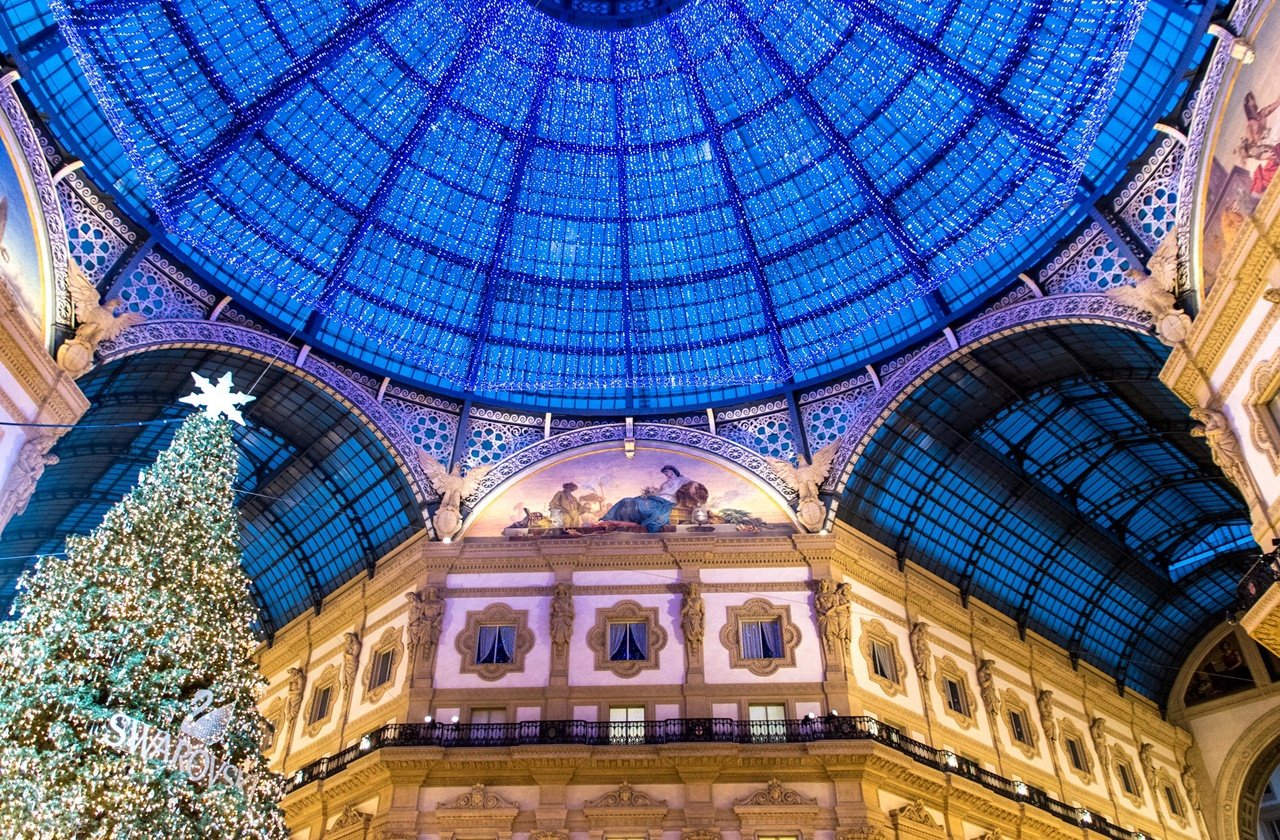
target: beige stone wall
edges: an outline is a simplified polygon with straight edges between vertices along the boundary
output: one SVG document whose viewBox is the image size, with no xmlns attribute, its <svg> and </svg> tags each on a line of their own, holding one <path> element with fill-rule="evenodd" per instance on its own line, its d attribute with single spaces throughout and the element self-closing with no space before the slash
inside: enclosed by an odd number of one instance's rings
<svg viewBox="0 0 1280 840">
<path fill-rule="evenodd" d="M 953 588 L 910 564 L 901 572 L 888 552 L 841 525 L 833 536 L 607 539 L 541 543 L 411 541 L 379 564 L 375 576 L 352 582 L 326 600 L 322 610 L 293 621 L 260 654 L 270 684 L 261 708 L 283 725 L 270 757 L 287 774 L 359 742 L 361 736 L 390 722 L 471 720 L 476 710 L 502 709 L 507 720 L 607 720 L 611 706 L 643 706 L 647 720 L 713 716 L 746 720 L 751 704 L 781 704 L 788 719 L 834 711 L 882 720 L 914 739 L 955 752 L 1000 776 L 1041 788 L 1050 796 L 1152 837 L 1204 837 L 1181 786 L 1181 766 L 1191 735 L 1163 720 L 1154 704 L 1131 692 L 1120 695 L 1112 680 L 1031 633 L 1021 639 L 1013 622 L 974 600 L 966 608 Z M 538 830 L 568 831 L 574 840 L 613 836 L 679 837 L 682 829 L 715 827 L 727 840 L 795 830 L 819 840 L 868 824 L 902 836 L 979 837 L 998 827 L 1008 836 L 1080 836 L 1081 828 L 920 764 L 886 746 L 865 741 L 819 741 L 812 743 L 406 748 L 376 750 L 330 778 L 301 787 L 285 802 L 292 823 L 311 839 L 347 836 L 331 825 L 349 806 L 367 814 L 372 828 L 409 837 L 533 837 Z M 363 639 L 358 685 L 380 639 L 409 634 L 410 594 L 432 586 L 443 600 L 442 632 L 432 655 L 398 660 L 393 686 L 371 701 L 357 689 L 341 697 L 324 723 L 308 725 L 313 692 L 342 671 L 344 633 Z M 651 666 L 625 676 L 600 665 L 589 638 L 600 613 L 624 601 L 648 611 L 666 639 Z M 489 677 L 465 671 L 467 619 L 498 603 L 519 614 L 533 641 L 520 666 Z M 734 615 L 742 609 L 773 609 L 794 627 L 788 660 L 764 675 L 734 657 Z M 814 603 L 819 580 L 850 584 L 849 647 L 825 651 Z M 628 827 L 590 804 L 625 781 L 659 801 Z M 706 618 L 700 655 L 690 655 L 680 617 L 686 585 L 699 585 Z M 575 618 L 563 652 L 552 645 L 551 622 L 556 585 L 567 585 Z M 743 804 L 776 777 L 790 791 L 788 808 L 773 814 Z M 298 720 L 284 726 L 291 666 L 308 675 Z M 877 677 L 867 652 L 870 638 L 893 649 L 896 680 Z M 948 708 L 940 673 L 963 684 L 967 713 Z M 478 783 L 493 807 L 449 809 Z M 1087 769 L 1074 770 L 1064 744 L 1075 738 Z M 1136 794 L 1125 794 L 1116 763 L 1126 762 Z M 1166 784 L 1183 807 L 1176 815 L 1166 802 Z M 1021 715 L 1022 742 L 1014 738 L 1011 712 Z M 902 815 L 928 814 L 938 828 Z M 917 672 L 917 653 L 927 664 L 926 677 Z M 1045 732 L 1042 704 L 1056 732 Z M 913 646 L 911 628 L 925 623 Z"/>
</svg>

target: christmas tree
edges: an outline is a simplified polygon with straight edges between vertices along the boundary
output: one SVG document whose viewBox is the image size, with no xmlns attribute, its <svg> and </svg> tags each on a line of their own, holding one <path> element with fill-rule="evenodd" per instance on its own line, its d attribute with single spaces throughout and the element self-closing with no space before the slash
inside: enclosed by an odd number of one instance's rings
<svg viewBox="0 0 1280 840">
<path fill-rule="evenodd" d="M 271 839 L 288 837 L 278 805 L 284 780 L 267 770 L 259 748 L 266 724 L 254 705 L 262 679 L 252 659 L 254 610 L 240 559 L 233 491 L 237 462 L 228 416 L 240 420 L 235 406 L 248 398 L 230 394 L 229 374 L 207 395 L 186 399 L 207 407 L 182 423 L 170 448 L 140 475 L 138 486 L 106 515 L 102 524 L 88 536 L 68 538 L 65 556 L 44 558 L 20 580 L 14 620 L 0 624 L 0 838 L 93 838 L 167 840 Z"/>
</svg>

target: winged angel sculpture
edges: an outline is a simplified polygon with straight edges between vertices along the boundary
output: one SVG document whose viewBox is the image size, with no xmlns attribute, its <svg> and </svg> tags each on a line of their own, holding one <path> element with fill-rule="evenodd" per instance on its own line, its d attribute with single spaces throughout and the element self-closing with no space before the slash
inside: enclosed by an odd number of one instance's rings
<svg viewBox="0 0 1280 840">
<path fill-rule="evenodd" d="M 114 314 L 124 301 L 117 298 L 102 304 L 96 287 L 80 272 L 74 269 L 69 272 L 69 287 L 78 324 L 75 334 L 60 347 L 57 356 L 57 364 L 73 378 L 77 378 L 87 372 L 92 366 L 95 353 L 102 342 L 114 339 L 127 329 L 145 320 L 141 314 L 129 312 L 119 315 Z"/>
<path fill-rule="evenodd" d="M 790 487 L 798 492 L 797 516 L 802 525 L 810 532 L 820 530 L 825 516 L 825 509 L 818 495 L 820 486 L 830 472 L 841 441 L 834 441 L 814 453 L 811 461 L 798 455 L 798 465 L 782 459 L 768 459 L 771 469 Z"/>
<path fill-rule="evenodd" d="M 1131 269 L 1125 274 L 1135 282 L 1133 286 L 1118 286 L 1108 290 L 1108 295 L 1121 303 L 1150 315 L 1158 339 L 1168 346 L 1178 345 L 1187 339 L 1191 324 L 1189 316 L 1175 305 L 1178 280 L 1178 260 L 1177 229 L 1168 232 L 1148 262 L 1146 273 Z"/>
<path fill-rule="evenodd" d="M 443 540 L 451 539 L 462 527 L 462 518 L 460 510 L 462 499 L 473 492 L 490 470 L 490 466 L 480 466 L 472 468 L 463 475 L 461 463 L 456 463 L 450 472 L 443 464 L 425 453 L 419 453 L 420 462 L 431 484 L 441 497 L 440 505 L 432 521 L 438 537 Z"/>
</svg>

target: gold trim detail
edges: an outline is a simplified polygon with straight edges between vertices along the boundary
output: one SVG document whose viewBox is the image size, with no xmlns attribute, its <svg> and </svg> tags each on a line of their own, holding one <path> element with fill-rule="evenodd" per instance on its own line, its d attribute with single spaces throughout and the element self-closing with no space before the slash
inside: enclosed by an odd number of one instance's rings
<svg viewBox="0 0 1280 840">
<path fill-rule="evenodd" d="M 503 602 L 490 605 L 479 611 L 468 612 L 465 627 L 455 640 L 455 646 L 461 656 L 461 673 L 475 674 L 487 681 L 496 681 L 510 673 L 520 673 L 524 671 L 526 654 L 534 647 L 534 636 L 529 628 L 528 610 L 516 610 Z M 476 662 L 479 627 L 486 625 L 510 625 L 516 627 L 516 641 L 510 662 L 480 664 Z"/>
<path fill-rule="evenodd" d="M 743 604 L 726 607 L 726 621 L 720 632 L 720 641 L 729 653 L 731 668 L 744 668 L 756 676 L 769 676 L 782 667 L 796 667 L 796 649 L 801 639 L 800 629 L 791 620 L 790 606 L 774 604 L 762 598 L 751 598 Z M 768 659 L 748 659 L 742 654 L 741 635 L 741 622 L 746 621 L 767 621 L 773 619 L 779 620 L 783 649 L 783 657 Z"/>
<path fill-rule="evenodd" d="M 612 607 L 596 609 L 596 622 L 587 635 L 587 643 L 595 653 L 595 668 L 599 671 L 610 671 L 619 677 L 631 679 L 644 670 L 659 668 L 659 653 L 667 643 L 667 633 L 660 627 L 658 617 L 659 609 L 655 607 L 644 607 L 634 601 L 624 599 Z M 609 626 L 613 623 L 644 623 L 647 628 L 647 641 L 646 658 L 642 660 L 627 660 L 615 661 L 610 658 L 609 643 Z"/>
</svg>

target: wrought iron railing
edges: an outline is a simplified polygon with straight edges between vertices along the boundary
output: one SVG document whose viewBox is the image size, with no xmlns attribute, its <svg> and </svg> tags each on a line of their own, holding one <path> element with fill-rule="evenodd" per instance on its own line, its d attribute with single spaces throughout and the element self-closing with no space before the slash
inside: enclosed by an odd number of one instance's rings
<svg viewBox="0 0 1280 840">
<path fill-rule="evenodd" d="M 383 748 L 412 747 L 477 748 L 572 744 L 606 748 L 615 747 L 709 742 L 747 744 L 809 743 L 819 741 L 870 740 L 888 746 L 927 766 L 968 779 L 999 795 L 1041 809 L 1065 821 L 1115 840 L 1144 840 L 1143 835 L 1112 824 L 1101 815 L 1055 800 L 1040 788 L 993 773 L 972 760 L 910 738 L 897 729 L 869 717 L 835 716 L 775 721 L 743 721 L 721 718 L 686 718 L 637 722 L 594 722 L 575 720 L 553 720 L 495 724 L 393 723 L 365 735 L 357 744 L 299 769 L 289 777 L 290 792 L 340 772 L 358 758 Z"/>
<path fill-rule="evenodd" d="M 1241 615 L 1249 610 L 1262 596 L 1266 591 L 1280 579 L 1280 548 L 1260 557 L 1253 565 L 1237 585 L 1237 602 L 1235 606 L 1235 612 Z"/>
</svg>

